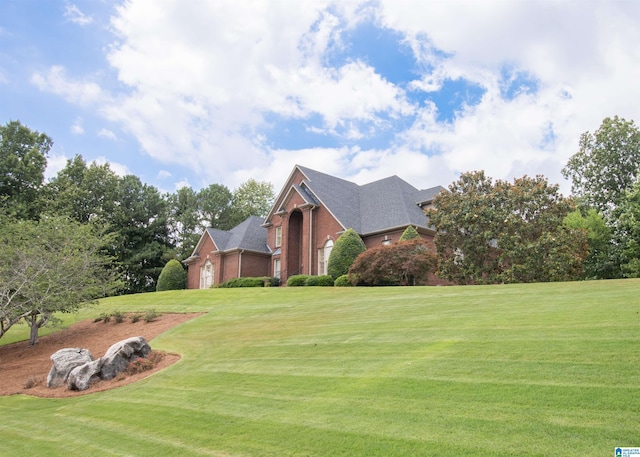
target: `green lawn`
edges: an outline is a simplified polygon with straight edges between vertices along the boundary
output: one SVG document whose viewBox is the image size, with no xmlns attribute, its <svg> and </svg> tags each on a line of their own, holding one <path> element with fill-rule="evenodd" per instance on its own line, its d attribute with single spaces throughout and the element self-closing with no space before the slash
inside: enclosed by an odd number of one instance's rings
<svg viewBox="0 0 640 457">
<path fill-rule="evenodd" d="M 527 285 L 393 288 L 278 288 L 165 292 L 112 298 L 72 319 L 94 317 L 108 310 L 207 311 L 204 315 L 152 340 L 152 348 L 183 353 L 181 362 L 134 385 L 70 399 L 42 399 L 25 396 L 0 397 L 0 456 L 222 456 L 613 456 L 615 446 L 640 446 L 640 280 Z"/>
</svg>

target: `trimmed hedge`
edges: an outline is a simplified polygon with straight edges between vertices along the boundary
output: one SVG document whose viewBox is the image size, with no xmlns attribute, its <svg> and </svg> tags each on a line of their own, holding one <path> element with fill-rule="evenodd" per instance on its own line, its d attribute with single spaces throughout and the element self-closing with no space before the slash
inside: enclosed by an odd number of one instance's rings
<svg viewBox="0 0 640 457">
<path fill-rule="evenodd" d="M 329 275 L 336 279 L 340 276 L 348 273 L 349 269 L 355 260 L 362 252 L 366 251 L 366 246 L 355 230 L 349 228 L 337 239 L 329 257 L 327 267 Z"/>
<path fill-rule="evenodd" d="M 219 288 L 231 288 L 252 287 L 279 286 L 280 282 L 279 278 L 271 277 L 243 277 L 239 278 L 233 278 L 227 281 L 222 283 L 217 286 Z"/>
<path fill-rule="evenodd" d="M 332 277 L 328 275 L 323 275 L 321 276 L 309 276 L 305 283 L 305 286 L 334 286 L 334 281 Z"/>
<path fill-rule="evenodd" d="M 287 282 L 287 286 L 290 287 L 298 287 L 306 285 L 306 281 L 311 276 L 307 275 L 293 275 L 288 278 Z"/>
<path fill-rule="evenodd" d="M 335 281 L 334 284 L 335 287 L 348 287 L 353 286 L 348 274 L 347 274 L 339 276 Z"/>
<path fill-rule="evenodd" d="M 157 282 L 156 291 L 179 290 L 186 288 L 186 284 L 187 274 L 182 264 L 177 259 L 172 259 L 165 265 L 160 274 Z"/>
</svg>

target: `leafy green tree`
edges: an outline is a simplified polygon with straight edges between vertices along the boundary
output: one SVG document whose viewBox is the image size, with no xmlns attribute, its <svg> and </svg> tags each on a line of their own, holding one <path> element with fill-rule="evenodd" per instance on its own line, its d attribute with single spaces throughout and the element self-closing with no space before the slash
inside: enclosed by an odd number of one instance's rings
<svg viewBox="0 0 640 457">
<path fill-rule="evenodd" d="M 513 183 L 498 180 L 495 184 L 483 172 L 463 173 L 459 180 L 451 185 L 448 193 L 442 193 L 436 197 L 433 208 L 426 213 L 437 230 L 435 241 L 438 255 L 438 274 L 443 278 L 463 284 L 554 281 L 576 279 L 582 274 L 582 265 L 587 253 L 586 234 L 580 230 L 572 230 L 563 224 L 565 216 L 574 209 L 573 203 L 559 195 L 557 185 L 549 185 L 542 176 L 515 179 Z"/>
<path fill-rule="evenodd" d="M 200 218 L 199 201 L 198 194 L 189 187 L 182 187 L 175 193 L 168 196 L 169 214 L 169 221 L 171 236 L 173 243 L 176 247 L 176 251 L 178 258 L 183 259 L 187 258 L 193 251 L 205 227 L 202 227 Z"/>
<path fill-rule="evenodd" d="M 584 215 L 579 208 L 568 214 L 563 222 L 569 229 L 576 230 L 581 230 L 587 233 L 588 249 L 588 255 L 584 262 L 584 279 L 611 279 L 623 277 L 620 265 L 619 247 L 613 243 L 613 233 L 611 228 L 607 224 L 602 214 L 592 208 L 587 210 Z"/>
<path fill-rule="evenodd" d="M 399 285 L 408 286 L 427 283 L 429 274 L 436 270 L 437 258 L 433 251 L 421 237 L 399 242 L 389 246 L 381 246 L 365 251 L 356 258 L 349 271 L 349 277 L 356 285 L 378 286 Z"/>
<path fill-rule="evenodd" d="M 80 154 L 67 161 L 66 165 L 45 187 L 45 193 L 47 200 L 46 211 L 50 214 L 66 215 L 81 223 L 91 222 L 102 225 L 108 223 L 119 205 L 118 183 L 119 179 L 108 163 L 100 165 L 94 162 L 88 166 Z"/>
<path fill-rule="evenodd" d="M 249 179 L 234 190 L 231 204 L 232 210 L 232 214 L 228 221 L 232 224 L 230 228 L 240 223 L 250 216 L 266 216 L 271 208 L 275 198 L 272 184 L 267 182 L 260 182 L 253 179 Z"/>
<path fill-rule="evenodd" d="M 116 234 L 116 239 L 113 248 L 113 254 L 121 269 L 126 282 L 125 293 L 131 293 L 146 292 L 155 290 L 158 277 L 163 267 L 175 254 L 169 238 L 168 220 L 168 204 L 156 188 L 142 183 L 138 177 L 131 175 L 126 175 L 118 181 L 118 205 L 111 218 L 110 225 Z"/>
<path fill-rule="evenodd" d="M 640 169 L 640 131 L 633 121 L 628 121 L 615 115 L 613 119 L 605 118 L 598 130 L 593 133 L 586 132 L 581 135 L 579 143 L 579 151 L 571 157 L 562 171 L 563 175 L 572 181 L 572 193 L 581 199 L 584 206 L 595 208 L 607 217 L 624 196 L 626 191 L 630 190 Z"/>
<path fill-rule="evenodd" d="M 412 226 L 408 226 L 402 234 L 399 240 L 400 241 L 407 241 L 413 239 L 421 238 L 419 234 L 416 229 Z"/>
<path fill-rule="evenodd" d="M 635 278 L 640 277 L 640 181 L 635 183 L 631 190 L 625 194 L 625 198 L 621 200 L 619 205 L 614 213 L 615 219 L 614 233 L 615 245 L 620 247 L 621 270 L 624 277 L 631 277 Z"/>
<path fill-rule="evenodd" d="M 201 227 L 201 231 L 208 227 L 216 228 L 222 230 L 228 230 L 232 228 L 236 225 L 231 219 L 233 194 L 226 186 L 219 184 L 212 184 L 206 188 L 201 189 L 197 194 L 199 205 Z"/>
<path fill-rule="evenodd" d="M 177 290 L 186 289 L 186 271 L 180 262 L 175 259 L 171 259 L 165 266 L 160 273 L 157 284 L 156 291 Z"/>
<path fill-rule="evenodd" d="M 56 321 L 55 313 L 71 313 L 87 305 L 90 301 L 113 293 L 121 284 L 113 270 L 105 268 L 111 261 L 105 254 L 105 245 L 110 242 L 109 237 L 96 231 L 94 226 L 80 224 L 63 217 L 51 217 L 43 216 L 40 221 L 18 220 L 3 217 L 0 221 L 0 242 L 3 247 L 0 251 L 0 337 L 19 321 L 26 321 L 30 328 L 30 345 L 37 344 L 39 328 Z"/>
<path fill-rule="evenodd" d="M 458 180 L 449 186 L 449 192 L 441 192 L 434 201 L 434 209 L 427 211 L 430 222 L 437 230 L 435 241 L 438 257 L 438 272 L 439 276 L 459 284 L 477 284 L 498 282 L 499 266 L 496 245 L 496 229 L 499 225 L 500 216 L 493 193 L 493 181 L 482 171 L 469 173 L 463 173 Z"/>
<path fill-rule="evenodd" d="M 337 239 L 332 249 L 328 260 L 327 271 L 329 275 L 333 277 L 334 280 L 340 276 L 348 273 L 351 266 L 355 260 L 362 252 L 366 251 L 366 246 L 358 234 L 350 227 Z"/>
<path fill-rule="evenodd" d="M 33 219 L 39 216 L 39 201 L 40 191 L 44 181 L 44 173 L 47 161 L 47 156 L 53 144 L 51 139 L 46 135 L 29 129 L 17 121 L 12 121 L 0 127 L 0 203 L 5 212 L 24 219 Z"/>
</svg>

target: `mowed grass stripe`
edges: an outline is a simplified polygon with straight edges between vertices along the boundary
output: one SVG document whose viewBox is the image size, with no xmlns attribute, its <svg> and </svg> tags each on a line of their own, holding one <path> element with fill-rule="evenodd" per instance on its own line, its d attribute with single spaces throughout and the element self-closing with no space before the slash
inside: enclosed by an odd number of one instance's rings
<svg viewBox="0 0 640 457">
<path fill-rule="evenodd" d="M 33 400 L 12 409 L 12 399 L 0 399 L 0 410 L 7 419 L 0 426 L 0 434 L 9 436 L 6 447 L 19 440 L 14 432 L 32 421 L 42 424 L 41 411 L 57 418 L 42 429 L 42 455 L 66 455 L 47 435 L 66 436 L 67 428 L 87 433 L 115 455 L 469 455 L 609 455 L 615 446 L 634 445 L 640 423 L 640 406 L 638 398 L 639 280 L 604 282 L 471 287 L 339 289 L 280 288 L 255 290 L 182 291 L 113 298 L 84 313 L 88 316 L 110 310 L 204 311 L 205 315 L 153 340 L 152 347 L 183 353 L 181 362 L 135 385 L 70 400 Z M 147 438 L 132 442 L 140 434 Z"/>
</svg>

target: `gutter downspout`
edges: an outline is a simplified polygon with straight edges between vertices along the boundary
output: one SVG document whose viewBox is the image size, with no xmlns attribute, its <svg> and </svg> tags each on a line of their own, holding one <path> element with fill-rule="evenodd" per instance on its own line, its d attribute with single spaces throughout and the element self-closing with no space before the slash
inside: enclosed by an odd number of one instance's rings
<svg viewBox="0 0 640 457">
<path fill-rule="evenodd" d="M 242 259 L 242 255 L 244 251 L 245 250 L 240 250 L 239 255 L 238 264 L 238 268 L 237 277 L 240 278 L 241 276 Z"/>
</svg>

